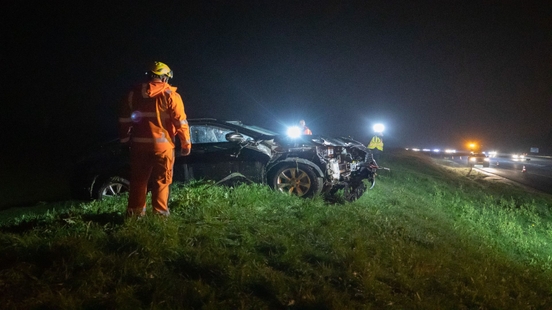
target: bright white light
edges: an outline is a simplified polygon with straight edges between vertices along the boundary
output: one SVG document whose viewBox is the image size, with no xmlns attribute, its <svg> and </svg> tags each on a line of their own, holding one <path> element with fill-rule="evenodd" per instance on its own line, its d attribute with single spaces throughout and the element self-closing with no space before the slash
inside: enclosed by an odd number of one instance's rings
<svg viewBox="0 0 552 310">
<path fill-rule="evenodd" d="M 420 151 L 420 149 L 418 148 L 412 148 L 412 151 Z"/>
<path fill-rule="evenodd" d="M 430 152 L 432 150 L 425 148 L 421 151 L 428 152 Z"/>
<path fill-rule="evenodd" d="M 302 132 L 301 129 L 297 126 L 291 126 L 293 127 L 288 127 L 287 131 L 287 135 L 292 138 L 296 138 L 300 136 L 301 136 Z"/>
<path fill-rule="evenodd" d="M 383 132 L 385 128 L 383 124 L 378 124 L 380 123 L 376 124 L 373 127 L 374 132 Z"/>
<path fill-rule="evenodd" d="M 514 161 L 524 161 L 525 159 L 525 155 L 523 154 L 513 154 L 512 157 Z"/>
<path fill-rule="evenodd" d="M 438 153 L 440 152 L 440 149 L 433 149 L 433 152 Z"/>
<path fill-rule="evenodd" d="M 447 149 L 446 148 L 445 153 L 456 153 L 456 150 L 452 149 Z"/>
</svg>

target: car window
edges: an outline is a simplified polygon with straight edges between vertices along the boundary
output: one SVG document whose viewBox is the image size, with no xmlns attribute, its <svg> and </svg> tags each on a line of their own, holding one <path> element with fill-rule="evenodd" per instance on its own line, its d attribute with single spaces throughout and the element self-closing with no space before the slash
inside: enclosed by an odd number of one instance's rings
<svg viewBox="0 0 552 310">
<path fill-rule="evenodd" d="M 190 128 L 190 132 L 191 136 L 192 144 L 197 143 L 215 143 L 228 142 L 225 136 L 229 133 L 234 131 L 229 129 L 217 126 L 209 125 L 192 125 Z M 251 137 L 246 136 L 247 139 Z"/>
</svg>

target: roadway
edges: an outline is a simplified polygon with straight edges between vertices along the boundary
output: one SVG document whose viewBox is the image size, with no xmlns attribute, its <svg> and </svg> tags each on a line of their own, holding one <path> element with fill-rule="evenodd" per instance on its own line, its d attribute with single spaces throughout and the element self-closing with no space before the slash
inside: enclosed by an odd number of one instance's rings
<svg viewBox="0 0 552 310">
<path fill-rule="evenodd" d="M 490 158 L 490 167 L 474 166 L 474 169 L 478 169 L 487 173 L 499 176 L 549 194 L 552 194 L 552 156 L 536 156 L 528 155 L 525 160 L 520 160 L 514 159 L 507 155 L 500 155 Z M 445 156 L 445 158 L 455 162 L 461 166 L 469 167 L 467 160 L 467 154 L 455 154 L 454 156 L 450 155 Z M 436 157 L 434 154 L 432 157 Z"/>
</svg>

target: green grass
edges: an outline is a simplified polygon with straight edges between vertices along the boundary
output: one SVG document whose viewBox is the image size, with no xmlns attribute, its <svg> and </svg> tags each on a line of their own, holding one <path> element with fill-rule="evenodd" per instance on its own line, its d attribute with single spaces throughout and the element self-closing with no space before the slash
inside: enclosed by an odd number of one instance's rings
<svg viewBox="0 0 552 310">
<path fill-rule="evenodd" d="M 124 219 L 126 197 L 100 202 L 68 202 L 0 212 L 0 294 L 4 309 L 420 309 L 552 309 L 552 198 L 548 195 L 533 193 L 512 185 L 488 181 L 483 174 L 473 172 L 468 175 L 466 168 L 446 168 L 421 155 L 398 152 L 386 155 L 385 162 L 392 170 L 378 175 L 376 187 L 354 203 L 327 204 L 321 198 L 301 199 L 277 193 L 262 185 L 245 185 L 234 188 L 217 187 L 207 183 L 196 182 L 187 186 L 174 186 L 170 203 L 172 214 L 167 220 L 152 216 L 139 220 Z"/>
</svg>

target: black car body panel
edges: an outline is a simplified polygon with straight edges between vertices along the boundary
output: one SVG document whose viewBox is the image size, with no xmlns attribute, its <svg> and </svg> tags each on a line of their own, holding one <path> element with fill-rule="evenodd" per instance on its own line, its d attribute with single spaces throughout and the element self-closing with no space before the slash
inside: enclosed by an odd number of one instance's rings
<svg viewBox="0 0 552 310">
<path fill-rule="evenodd" d="M 130 159 L 128 149 L 123 147 L 117 138 L 104 143 L 98 146 L 92 147 L 85 152 L 86 153 L 74 163 L 72 177 L 70 185 L 72 194 L 74 198 L 83 199 L 96 199 L 101 198 L 98 194 L 104 184 L 112 177 L 119 177 L 126 180 L 130 180 Z"/>
<path fill-rule="evenodd" d="M 205 144 L 197 143 L 193 145 L 190 155 L 186 157 L 177 157 L 175 161 L 174 170 L 174 177 L 176 181 L 188 181 L 198 179 L 219 180 L 233 173 L 239 173 L 251 181 L 258 183 L 262 183 L 265 178 L 265 172 L 264 168 L 269 159 L 269 156 L 251 148 L 241 148 L 238 144 L 232 143 L 213 143 Z"/>
<path fill-rule="evenodd" d="M 188 120 L 192 143 L 191 153 L 187 156 L 176 155 L 173 174 L 174 182 L 188 182 L 192 180 L 211 180 L 217 182 L 232 183 L 232 180 L 266 184 L 276 189 L 310 197 L 319 194 L 333 194 L 341 188 L 351 196 L 349 200 L 357 199 L 365 190 L 364 179 L 373 180 L 376 171 L 370 168 L 369 163 L 375 164 L 369 151 L 362 143 L 348 138 L 336 138 L 320 136 L 303 136 L 293 139 L 260 127 L 247 125 L 237 121 L 225 121 L 208 118 Z M 130 167 L 128 152 L 114 139 L 97 150 L 87 154 L 76 164 L 74 176 L 74 193 L 80 197 L 96 199 L 101 198 L 103 187 L 112 180 L 128 180 Z M 179 150 L 178 139 L 175 145 Z"/>
</svg>

